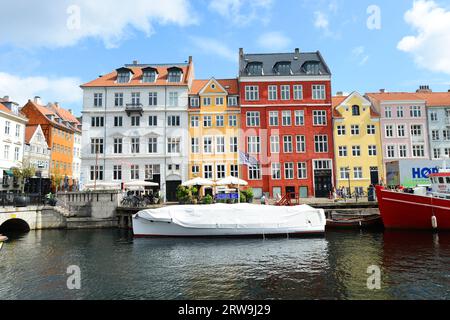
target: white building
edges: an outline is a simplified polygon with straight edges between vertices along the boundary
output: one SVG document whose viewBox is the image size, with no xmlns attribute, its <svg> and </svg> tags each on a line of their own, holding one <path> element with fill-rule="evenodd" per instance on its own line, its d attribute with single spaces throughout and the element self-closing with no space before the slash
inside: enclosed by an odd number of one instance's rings
<svg viewBox="0 0 450 320">
<path fill-rule="evenodd" d="M 179 64 L 150 65 L 134 63 L 118 69 L 81 86 L 84 92 L 82 133 L 82 173 L 84 184 L 96 182 L 117 183 L 124 183 L 132 181 L 149 181 L 158 183 L 160 187 L 153 191 L 161 191 L 165 201 L 176 201 L 176 188 L 188 177 L 188 94 L 194 75 L 194 68 L 191 56 L 188 62 Z"/>
<path fill-rule="evenodd" d="M 14 179 L 11 169 L 15 167 L 21 167 L 23 161 L 24 141 L 25 127 L 28 120 L 25 116 L 20 113 L 18 104 L 9 100 L 9 97 L 0 98 L 0 176 L 2 183 L 0 190 L 3 192 L 15 190 L 20 190 L 20 186 L 16 178 Z"/>
<path fill-rule="evenodd" d="M 25 144 L 23 162 L 24 164 L 28 164 L 36 169 L 36 174 L 34 175 L 44 178 L 49 178 L 49 170 L 51 158 L 51 149 L 49 147 L 44 134 L 40 125 L 35 125 L 31 126 L 27 126 L 25 130 Z"/>
</svg>

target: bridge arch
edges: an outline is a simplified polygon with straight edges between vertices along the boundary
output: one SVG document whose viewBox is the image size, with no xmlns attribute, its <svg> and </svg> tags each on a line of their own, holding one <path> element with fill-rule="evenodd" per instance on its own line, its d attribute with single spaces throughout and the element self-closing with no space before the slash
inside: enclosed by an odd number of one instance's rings
<svg viewBox="0 0 450 320">
<path fill-rule="evenodd" d="M 0 225 L 0 233 L 9 232 L 28 232 L 30 231 L 30 227 L 28 223 L 25 220 L 17 218 L 13 218 L 5 221 Z"/>
</svg>

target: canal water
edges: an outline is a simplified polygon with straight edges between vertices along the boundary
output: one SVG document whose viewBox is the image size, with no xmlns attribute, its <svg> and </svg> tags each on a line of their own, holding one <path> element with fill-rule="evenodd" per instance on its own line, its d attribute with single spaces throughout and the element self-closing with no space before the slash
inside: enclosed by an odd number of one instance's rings
<svg viewBox="0 0 450 320">
<path fill-rule="evenodd" d="M 111 230 L 82 230 L 78 231 L 35 231 L 13 237 L 0 252 L 0 299 L 450 299 L 450 234 L 402 232 L 369 233 L 361 232 L 332 232 L 318 238 L 258 239 L 135 239 L 126 231 Z M 69 290 L 67 268 L 73 265 L 78 266 L 80 271 L 81 289 Z M 369 290 L 367 284 L 369 266 L 377 266 L 381 272 L 380 289 Z"/>
</svg>

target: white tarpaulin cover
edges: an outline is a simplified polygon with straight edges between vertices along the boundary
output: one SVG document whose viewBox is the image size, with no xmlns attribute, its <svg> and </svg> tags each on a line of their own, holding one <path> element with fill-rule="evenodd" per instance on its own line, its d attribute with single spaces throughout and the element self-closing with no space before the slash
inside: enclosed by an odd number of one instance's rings
<svg viewBox="0 0 450 320">
<path fill-rule="evenodd" d="M 171 222 L 185 228 L 192 228 L 223 229 L 229 228 L 238 229 L 267 228 L 288 228 L 309 226 L 324 226 L 326 222 L 323 210 L 319 209 L 315 209 L 307 205 L 289 207 L 256 205 L 252 204 L 215 204 L 211 205 L 169 206 L 157 209 L 151 209 L 142 211 L 137 213 L 137 217 L 156 222 Z"/>
</svg>

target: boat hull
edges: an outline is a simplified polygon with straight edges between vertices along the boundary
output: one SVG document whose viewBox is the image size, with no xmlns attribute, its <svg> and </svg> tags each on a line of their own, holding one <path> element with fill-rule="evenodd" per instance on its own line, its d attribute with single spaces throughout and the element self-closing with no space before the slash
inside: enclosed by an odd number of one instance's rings
<svg viewBox="0 0 450 320">
<path fill-rule="evenodd" d="M 381 187 L 377 187 L 376 190 L 380 212 L 385 228 L 390 229 L 436 230 L 450 230 L 450 200 L 435 198 L 436 197 L 418 195 L 387 190 Z M 436 227 L 433 226 L 433 216 L 435 217 Z"/>
</svg>

